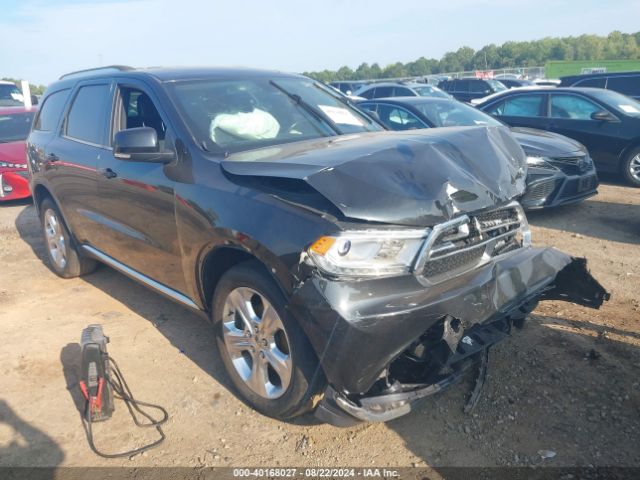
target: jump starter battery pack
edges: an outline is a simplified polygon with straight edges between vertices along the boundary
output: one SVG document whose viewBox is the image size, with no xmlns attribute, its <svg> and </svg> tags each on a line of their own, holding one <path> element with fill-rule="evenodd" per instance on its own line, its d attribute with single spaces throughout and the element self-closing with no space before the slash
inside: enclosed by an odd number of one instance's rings
<svg viewBox="0 0 640 480">
<path fill-rule="evenodd" d="M 109 359 L 107 351 L 107 344 L 110 340 L 104 334 L 101 325 L 90 325 L 83 330 L 80 342 L 82 354 L 81 363 L 81 375 L 79 386 L 85 398 L 89 403 L 89 414 L 92 422 L 97 422 L 109 419 L 114 411 L 113 394 L 110 382 L 110 376 Z"/>
</svg>

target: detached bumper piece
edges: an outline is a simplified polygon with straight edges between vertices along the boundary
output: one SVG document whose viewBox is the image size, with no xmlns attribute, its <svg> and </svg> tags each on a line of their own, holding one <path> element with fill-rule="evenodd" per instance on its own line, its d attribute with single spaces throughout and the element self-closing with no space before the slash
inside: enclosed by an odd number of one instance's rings
<svg viewBox="0 0 640 480">
<path fill-rule="evenodd" d="M 361 421 L 385 422 L 409 413 L 416 401 L 444 390 L 457 382 L 471 369 L 476 369 L 476 380 L 464 412 L 471 412 L 478 400 L 485 380 L 489 348 L 509 336 L 514 327 L 521 327 L 527 315 L 536 307 L 539 300 L 563 300 L 598 309 L 610 295 L 589 273 L 584 259 L 572 258 L 551 248 L 522 254 L 528 260 L 518 264 L 515 257 L 503 260 L 503 264 L 484 267 L 493 270 L 490 281 L 484 272 L 482 286 L 469 279 L 465 285 L 455 282 L 457 296 L 442 303 L 435 302 L 429 308 L 421 309 L 424 329 L 399 349 L 397 354 L 378 367 L 380 353 L 364 340 L 365 349 L 350 352 L 354 357 L 350 363 L 341 348 L 338 357 L 352 368 L 362 362 L 374 370 L 375 378 L 359 393 L 339 385 L 345 377 L 328 375 L 330 385 L 316 411 L 316 416 L 325 422 L 340 426 L 348 426 Z M 403 315 L 379 317 L 377 322 L 397 323 L 394 327 L 401 330 L 415 325 L 403 311 Z M 336 347 L 334 342 L 344 342 L 353 332 L 349 332 L 338 339 L 330 338 L 328 346 Z M 430 321 L 433 312 L 443 312 L 442 306 L 448 306 L 451 313 L 441 315 L 434 321 Z M 359 378 L 342 385 L 354 385 L 372 371 L 359 371 Z M 371 319 L 367 319 L 364 330 L 377 328 Z M 399 340 L 386 336 L 384 344 Z M 539 275 L 541 264 L 547 276 Z M 443 292 L 439 290 L 435 293 L 441 301 Z M 475 294 L 478 287 L 483 291 L 483 295 Z M 475 303 L 482 297 L 484 304 Z M 348 348 L 353 349 L 354 345 L 348 342 Z M 493 287 L 486 290 L 488 282 Z"/>
</svg>

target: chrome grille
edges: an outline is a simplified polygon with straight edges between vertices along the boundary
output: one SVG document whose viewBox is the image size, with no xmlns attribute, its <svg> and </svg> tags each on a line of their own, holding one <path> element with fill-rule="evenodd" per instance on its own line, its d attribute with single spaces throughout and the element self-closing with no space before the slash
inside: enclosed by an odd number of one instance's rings
<svg viewBox="0 0 640 480">
<path fill-rule="evenodd" d="M 465 215 L 435 226 L 426 241 L 416 263 L 415 272 L 420 274 L 431 283 L 436 283 L 479 266 L 492 258 L 531 244 L 527 221 L 521 206 L 516 201 L 496 210 Z"/>
<path fill-rule="evenodd" d="M 549 158 L 550 163 L 561 170 L 564 173 L 568 175 L 578 175 L 587 171 L 592 167 L 593 163 L 591 159 L 588 155 L 581 155 L 583 156 L 567 157 L 555 157 Z"/>
</svg>

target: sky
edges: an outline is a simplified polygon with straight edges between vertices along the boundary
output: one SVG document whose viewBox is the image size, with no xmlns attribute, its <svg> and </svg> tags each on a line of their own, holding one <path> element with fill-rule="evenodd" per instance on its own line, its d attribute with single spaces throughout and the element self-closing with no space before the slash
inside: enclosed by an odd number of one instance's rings
<svg viewBox="0 0 640 480">
<path fill-rule="evenodd" d="M 550 36 L 580 35 L 584 33 L 605 35 L 612 31 L 634 32 L 640 29 L 640 0 L 537 0 L 530 2 L 507 0 L 395 0 L 324 0 L 320 1 L 282 0 L 0 0 L 0 76 L 26 79 L 35 84 L 47 84 L 70 71 L 104 65 L 121 64 L 141 67 L 194 65 L 245 66 L 296 72 L 336 69 L 346 64 L 354 69 L 363 62 L 385 65 L 398 61 L 407 62 L 421 57 L 440 58 L 444 53 L 466 45 L 476 49 L 490 43 L 500 44 L 510 40 L 532 40 Z"/>
</svg>

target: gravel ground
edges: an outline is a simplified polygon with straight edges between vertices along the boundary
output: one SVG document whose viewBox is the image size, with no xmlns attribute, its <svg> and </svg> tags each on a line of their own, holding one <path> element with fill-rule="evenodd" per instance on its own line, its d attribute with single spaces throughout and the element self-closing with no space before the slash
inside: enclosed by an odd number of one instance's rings
<svg viewBox="0 0 640 480">
<path fill-rule="evenodd" d="M 285 424 L 259 415 L 237 400 L 215 355 L 213 335 L 206 321 L 106 267 L 82 279 L 60 280 L 41 261 L 44 247 L 33 207 L 26 202 L 0 205 L 0 466 L 180 466 L 196 468 L 206 466 L 425 466 L 429 467 L 531 465 L 568 466 L 640 466 L 640 191 L 614 184 L 602 184 L 599 195 L 581 204 L 529 215 L 536 244 L 554 246 L 572 254 L 587 257 L 593 274 L 612 294 L 612 299 L 598 312 L 562 302 L 543 302 L 521 330 L 491 350 L 489 374 L 483 395 L 473 415 L 461 413 L 469 385 L 461 384 L 442 394 L 425 400 L 410 415 L 385 424 L 363 424 L 346 430 L 316 423 L 311 417 Z M 111 339 L 110 352 L 118 361 L 137 397 L 165 405 L 171 416 L 165 430 L 168 439 L 161 447 L 130 459 L 108 460 L 97 457 L 89 450 L 80 419 L 81 398 L 77 387 L 78 339 L 83 328 L 90 323 L 101 323 Z M 107 451 L 137 445 L 153 436 L 132 430 L 124 404 L 118 402 L 114 418 L 94 428 L 98 445 Z"/>
</svg>

